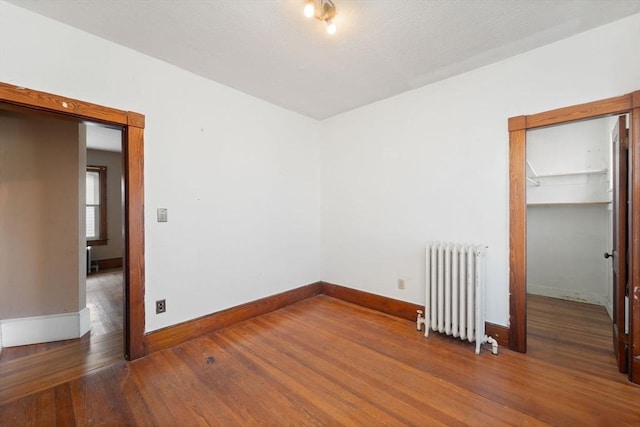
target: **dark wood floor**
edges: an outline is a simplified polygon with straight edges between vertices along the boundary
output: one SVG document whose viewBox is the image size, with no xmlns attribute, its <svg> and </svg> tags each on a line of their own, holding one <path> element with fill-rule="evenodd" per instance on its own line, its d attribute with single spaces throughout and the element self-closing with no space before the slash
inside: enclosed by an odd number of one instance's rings
<svg viewBox="0 0 640 427">
<path fill-rule="evenodd" d="M 79 339 L 69 340 L 7 348 L 3 349 L 0 355 L 0 403 L 33 393 L 84 375 L 92 371 L 124 360 L 123 334 L 122 269 L 117 269 L 98 273 L 87 277 L 87 306 L 90 310 L 91 332 Z"/>
<path fill-rule="evenodd" d="M 386 315 L 325 296 L 318 296 L 274 312 L 201 337 L 130 363 L 121 362 L 74 380 L 0 406 L 0 425 L 38 424 L 43 425 L 271 425 L 488 425 L 637 425 L 640 421 L 640 388 L 627 382 L 623 375 L 602 376 L 597 373 L 557 366 L 542 359 L 504 350 L 494 357 L 487 349 L 477 356 L 471 344 L 433 334 L 427 339 L 415 329 L 415 323 Z"/>
</svg>

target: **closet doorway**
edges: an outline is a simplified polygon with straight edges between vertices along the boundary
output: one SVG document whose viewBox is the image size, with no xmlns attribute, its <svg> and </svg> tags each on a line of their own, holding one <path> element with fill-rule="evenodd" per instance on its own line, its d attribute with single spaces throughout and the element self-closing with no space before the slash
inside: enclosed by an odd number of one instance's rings
<svg viewBox="0 0 640 427">
<path fill-rule="evenodd" d="M 526 135 L 527 205 L 527 322 L 528 355 L 553 364 L 609 378 L 616 377 L 614 348 L 610 345 L 613 314 L 613 271 L 612 267 L 613 223 L 614 184 L 612 162 L 612 129 L 618 125 L 618 117 L 612 116 L 529 130 Z"/>
<path fill-rule="evenodd" d="M 628 192 L 629 212 L 634 213 L 634 201 L 640 202 L 640 169 L 636 165 L 640 165 L 640 91 L 626 95 L 527 116 L 509 118 L 510 210 L 510 313 L 509 346 L 514 351 L 527 352 L 527 206 L 527 181 L 526 148 L 528 130 L 601 117 L 608 117 L 629 114 L 630 127 L 629 146 L 629 185 Z M 629 311 L 629 332 L 626 343 L 621 343 L 622 335 L 611 335 L 617 347 L 624 345 L 628 349 L 629 377 L 632 382 L 640 383 L 640 325 L 640 298 L 630 298 Z M 640 294 L 640 215 L 629 214 L 628 229 L 620 231 L 629 241 L 628 274 L 630 286 L 628 291 L 631 295 Z M 623 294 L 625 290 L 623 281 L 619 280 L 613 290 Z M 618 312 L 617 300 L 614 296 L 612 303 L 614 313 Z M 621 325 L 619 311 L 616 323 Z"/>
</svg>

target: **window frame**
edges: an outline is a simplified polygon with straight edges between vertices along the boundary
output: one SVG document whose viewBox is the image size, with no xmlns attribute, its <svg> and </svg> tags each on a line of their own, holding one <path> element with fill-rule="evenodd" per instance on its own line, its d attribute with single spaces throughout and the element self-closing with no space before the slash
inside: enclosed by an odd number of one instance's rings
<svg viewBox="0 0 640 427">
<path fill-rule="evenodd" d="M 100 218 L 99 231 L 99 235 L 97 239 L 87 240 L 87 246 L 95 246 L 106 245 L 108 244 L 107 223 L 107 205 L 106 201 L 107 197 L 106 190 L 107 192 L 107 185 L 106 181 L 107 177 L 107 166 L 87 165 L 86 168 L 86 172 L 97 172 L 99 176 L 99 186 L 100 190 L 99 211 Z M 87 203 L 85 198 L 85 222 L 86 220 L 86 209 Z"/>
</svg>

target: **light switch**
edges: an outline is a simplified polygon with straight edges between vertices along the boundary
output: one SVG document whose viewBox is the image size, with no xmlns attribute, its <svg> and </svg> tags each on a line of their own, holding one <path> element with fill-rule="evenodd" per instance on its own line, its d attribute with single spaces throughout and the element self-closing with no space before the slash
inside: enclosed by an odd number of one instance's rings
<svg viewBox="0 0 640 427">
<path fill-rule="evenodd" d="M 166 208 L 158 208 L 157 211 L 157 221 L 160 222 L 168 222 L 168 209 Z"/>
</svg>

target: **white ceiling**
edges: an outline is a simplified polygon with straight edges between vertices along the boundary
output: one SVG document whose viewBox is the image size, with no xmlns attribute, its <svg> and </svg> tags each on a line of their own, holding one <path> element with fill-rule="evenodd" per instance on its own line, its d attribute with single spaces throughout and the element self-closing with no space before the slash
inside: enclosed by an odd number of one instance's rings
<svg viewBox="0 0 640 427">
<path fill-rule="evenodd" d="M 304 0 L 54 0 L 8 0 L 9 2 L 131 48 L 282 107 L 314 118 L 321 119 L 455 75 L 613 21 L 640 11 L 640 0 L 334 0 L 337 10 L 337 34 L 329 37 L 322 22 L 302 16 Z"/>
<path fill-rule="evenodd" d="M 105 127 L 101 125 L 94 125 L 87 122 L 86 131 L 86 143 L 87 149 L 117 152 L 121 152 L 122 140 L 122 130 Z"/>
</svg>

